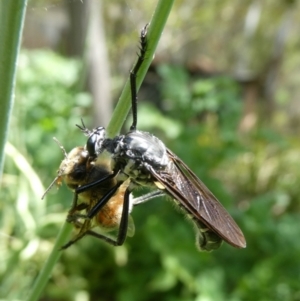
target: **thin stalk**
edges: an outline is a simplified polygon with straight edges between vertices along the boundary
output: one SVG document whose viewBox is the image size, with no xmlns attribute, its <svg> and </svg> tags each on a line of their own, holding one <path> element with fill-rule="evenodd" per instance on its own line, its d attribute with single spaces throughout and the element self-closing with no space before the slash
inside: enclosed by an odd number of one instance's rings
<svg viewBox="0 0 300 301">
<path fill-rule="evenodd" d="M 148 31 L 148 49 L 147 56 L 137 76 L 137 90 L 140 87 L 150 65 L 157 45 L 162 32 L 172 7 L 174 0 L 159 0 L 149 26 Z M 70 224 L 65 223 L 57 237 L 55 245 L 49 257 L 39 275 L 34 285 L 32 292 L 27 300 L 30 301 L 34 301 L 38 300 L 40 295 L 44 288 L 51 274 L 51 272 L 60 256 L 61 252 L 59 249 L 67 240 L 70 235 L 72 228 Z M 129 111 L 131 102 L 130 91 L 130 84 L 128 79 L 119 100 L 117 107 L 116 107 L 111 120 L 107 128 L 108 136 L 115 136 L 120 130 L 124 122 Z"/>
<path fill-rule="evenodd" d="M 146 56 L 140 69 L 137 76 L 136 83 L 137 89 L 138 91 L 142 83 L 152 61 L 156 48 L 170 12 L 173 4 L 174 0 L 160 0 L 157 5 L 155 11 L 153 15 L 147 31 L 147 38 L 148 46 Z M 112 117 L 106 130 L 108 137 L 114 137 L 120 132 L 121 128 L 125 121 L 130 109 L 131 103 L 130 80 L 128 78 L 120 97 L 117 105 L 113 113 Z"/>
<path fill-rule="evenodd" d="M 4 157 L 4 149 L 7 137 L 8 127 L 10 117 L 13 104 L 17 61 L 19 51 L 27 3 L 27 0 L 16 0 L 12 1 L 8 0 L 1 0 L 0 3 L 0 92 L 1 90 L 0 97 L 0 179 L 2 174 Z"/>
<path fill-rule="evenodd" d="M 71 224 L 65 222 L 58 235 L 55 244 L 51 253 L 40 272 L 35 282 L 32 290 L 27 300 L 30 301 L 35 301 L 40 299 L 40 296 L 49 279 L 51 275 L 51 273 L 56 263 L 60 257 L 61 255 L 61 249 L 60 251 L 61 246 L 65 244 L 65 243 L 69 237 L 73 227 L 72 226 Z"/>
</svg>

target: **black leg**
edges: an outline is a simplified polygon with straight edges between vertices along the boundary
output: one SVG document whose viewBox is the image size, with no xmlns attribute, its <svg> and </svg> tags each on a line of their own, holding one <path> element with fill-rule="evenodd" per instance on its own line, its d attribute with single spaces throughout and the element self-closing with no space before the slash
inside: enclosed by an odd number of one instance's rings
<svg viewBox="0 0 300 301">
<path fill-rule="evenodd" d="M 117 237 L 116 246 L 124 245 L 123 244 L 127 236 L 128 224 L 129 209 L 130 201 L 130 192 L 128 188 L 126 189 L 124 196 L 124 200 L 121 218 L 118 235 Z"/>
<path fill-rule="evenodd" d="M 132 102 L 132 111 L 133 121 L 131 126 L 130 129 L 132 131 L 136 130 L 137 122 L 137 94 L 136 81 L 137 73 L 141 66 L 145 58 L 145 56 L 147 48 L 147 41 L 146 37 L 148 24 L 142 29 L 140 37 L 140 54 L 138 55 L 138 59 L 136 64 L 130 73 L 131 96 Z"/>
<path fill-rule="evenodd" d="M 67 217 L 67 222 L 73 223 L 79 219 L 80 218 L 87 220 L 91 220 L 107 203 L 112 197 L 123 183 L 119 182 L 112 188 L 103 196 L 100 199 L 90 210 L 87 214 L 76 213 L 76 211 L 80 211 L 81 209 L 76 210 L 78 209 L 76 208 L 80 208 L 80 204 L 75 206 L 73 205 Z M 78 200 L 77 199 L 78 193 L 77 195 L 75 191 L 74 199 Z"/>
<path fill-rule="evenodd" d="M 151 192 L 150 192 L 139 197 L 135 198 L 134 198 L 132 202 L 134 206 L 136 206 L 140 204 L 144 203 L 152 199 L 167 195 L 165 194 L 164 190 L 156 190 Z"/>
<path fill-rule="evenodd" d="M 104 195 L 96 204 L 88 213 L 87 216 L 87 218 L 91 219 L 92 218 L 100 211 L 111 198 L 116 192 L 123 182 L 119 182 Z"/>
<path fill-rule="evenodd" d="M 119 246 L 123 245 L 127 235 L 128 223 L 129 210 L 130 200 L 129 195 L 130 197 L 130 192 L 127 187 L 127 189 L 124 195 L 124 201 L 123 205 L 122 212 L 117 239 L 113 239 L 109 237 L 99 233 L 97 233 L 91 230 L 91 220 L 89 219 L 84 221 L 84 223 L 77 221 L 74 222 L 75 227 L 81 228 L 78 234 L 71 240 L 63 246 L 62 245 L 61 249 L 65 249 L 69 247 L 86 235 L 90 235 L 102 240 L 103 240 L 110 244 L 114 246 Z"/>
<path fill-rule="evenodd" d="M 76 189 L 75 192 L 77 194 L 79 194 L 96 186 L 107 180 L 114 178 L 117 174 L 119 172 L 113 172 L 113 173 L 106 176 L 100 179 L 95 181 L 81 186 Z"/>
</svg>

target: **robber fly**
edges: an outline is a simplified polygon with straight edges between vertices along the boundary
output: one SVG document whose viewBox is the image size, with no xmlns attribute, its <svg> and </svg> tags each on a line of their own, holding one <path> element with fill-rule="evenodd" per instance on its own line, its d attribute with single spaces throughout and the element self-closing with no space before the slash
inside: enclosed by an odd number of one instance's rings
<svg viewBox="0 0 300 301">
<path fill-rule="evenodd" d="M 128 203 L 124 205 L 124 200 L 125 192 L 128 186 L 129 181 L 125 181 L 114 193 L 104 207 L 100 209 L 92 219 L 81 219 L 87 215 L 82 213 L 83 210 L 87 213 L 95 206 L 102 197 L 108 193 L 110 189 L 116 186 L 117 182 L 116 177 L 112 178 L 110 176 L 112 172 L 110 168 L 109 158 L 103 158 L 96 162 L 92 160 L 87 150 L 83 147 L 76 147 L 67 154 L 63 146 L 55 139 L 64 154 L 64 159 L 60 165 L 57 175 L 44 194 L 42 198 L 45 196 L 54 184 L 61 185 L 64 180 L 69 188 L 74 191 L 81 186 L 89 183 L 93 183 L 100 178 L 109 178 L 101 185 L 97 185 L 81 193 L 79 197 L 75 191 L 72 205 L 67 216 L 67 221 L 73 224 L 79 231 L 71 240 L 61 248 L 65 249 L 86 235 L 90 235 L 103 240 L 111 244 L 115 245 L 117 241 L 121 242 L 125 240 L 125 237 L 119 236 L 123 233 L 121 231 L 116 240 L 102 233 L 110 232 L 122 228 L 126 227 L 128 236 L 133 236 L 134 232 L 134 226 L 133 219 L 128 215 L 132 209 L 134 201 L 138 203 L 142 202 L 146 199 L 151 199 L 157 195 L 153 193 L 149 193 L 139 198 L 134 199 L 128 195 Z M 91 230 L 96 228 L 100 229 L 100 233 Z M 122 218 L 126 211 L 127 216 Z"/>
<path fill-rule="evenodd" d="M 130 193 L 141 185 L 155 189 L 153 194 L 164 194 L 170 196 L 195 224 L 197 235 L 196 242 L 199 249 L 209 251 L 219 248 L 223 240 L 236 248 L 246 248 L 246 243 L 243 233 L 233 219 L 212 193 L 190 169 L 186 164 L 171 151 L 156 137 L 149 133 L 137 130 L 137 102 L 136 79 L 137 73 L 143 62 L 147 49 L 147 25 L 141 32 L 140 41 L 141 47 L 137 62 L 130 73 L 132 108 L 133 122 L 128 133 L 111 139 L 106 137 L 106 131 L 102 126 L 89 131 L 84 124 L 78 127 L 88 136 L 86 147 L 90 160 L 97 164 L 102 161 L 102 157 L 109 155 L 111 164 L 110 168 L 112 172 L 110 176 L 100 177 L 95 181 L 79 187 L 75 190 L 76 194 L 83 194 L 93 189 L 99 185 L 103 185 L 108 179 L 116 179 L 116 184 L 100 199 L 89 210 L 85 218 L 89 220 L 98 214 L 110 201 L 121 186 L 127 183 L 124 195 L 122 217 L 127 220 L 130 212 L 128 206 Z M 119 231 L 122 237 L 126 238 L 127 227 L 120 227 Z M 135 205 L 142 203 L 149 199 L 145 198 L 135 203 Z M 117 241 L 119 246 L 124 241 Z"/>
</svg>

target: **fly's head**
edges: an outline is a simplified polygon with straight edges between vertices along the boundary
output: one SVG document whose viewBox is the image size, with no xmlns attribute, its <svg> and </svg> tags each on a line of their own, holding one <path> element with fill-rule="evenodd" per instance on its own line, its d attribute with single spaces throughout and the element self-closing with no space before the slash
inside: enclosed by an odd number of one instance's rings
<svg viewBox="0 0 300 301">
<path fill-rule="evenodd" d="M 92 130 L 89 130 L 85 125 L 83 121 L 82 119 L 82 125 L 76 125 L 88 138 L 86 145 L 86 149 L 91 158 L 95 159 L 96 157 L 104 151 L 104 143 L 106 140 L 106 131 L 104 127 L 97 127 Z"/>
<path fill-rule="evenodd" d="M 104 143 L 106 139 L 106 132 L 104 127 L 98 127 L 89 132 L 89 137 L 86 144 L 86 148 L 90 156 L 95 158 L 96 157 L 104 151 Z"/>
</svg>

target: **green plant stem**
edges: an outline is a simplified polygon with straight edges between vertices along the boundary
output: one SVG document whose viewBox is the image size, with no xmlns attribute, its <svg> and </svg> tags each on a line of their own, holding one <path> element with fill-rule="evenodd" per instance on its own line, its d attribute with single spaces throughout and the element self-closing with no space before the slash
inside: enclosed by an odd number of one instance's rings
<svg viewBox="0 0 300 301">
<path fill-rule="evenodd" d="M 138 73 L 136 81 L 137 90 L 139 90 L 145 76 L 152 61 L 156 48 L 170 12 L 173 4 L 174 0 L 160 0 L 153 15 L 147 31 L 147 36 L 148 46 L 147 50 L 146 57 Z M 112 117 L 106 130 L 109 137 L 114 137 L 120 132 L 121 128 L 124 123 L 130 109 L 131 101 L 130 80 L 128 79 L 125 85 L 120 97 L 117 105 L 113 113 Z"/>
<path fill-rule="evenodd" d="M 67 240 L 68 239 L 73 228 L 71 224 L 65 222 L 58 235 L 53 249 L 51 253 L 39 274 L 34 284 L 34 286 L 28 299 L 26 300 L 31 301 L 33 301 L 38 300 L 42 292 L 50 277 L 53 268 L 61 255 L 61 251 L 60 249 Z"/>
<path fill-rule="evenodd" d="M 0 3 L 0 92 L 1 90 L 0 97 L 0 175 L 2 175 L 4 154 L 4 149 L 7 137 L 8 125 L 13 104 L 14 90 L 16 74 L 17 59 L 19 51 L 27 3 L 27 0 L 1 0 Z"/>
<path fill-rule="evenodd" d="M 174 0 L 160 0 L 153 15 L 149 26 L 147 35 L 148 39 L 148 49 L 147 56 L 142 65 L 137 77 L 137 89 L 139 89 L 144 78 L 151 63 L 155 50 L 173 4 Z M 55 264 L 59 258 L 61 253 L 59 249 L 67 240 L 72 230 L 71 225 L 65 223 L 57 237 L 55 245 L 48 259 L 40 273 L 35 283 L 32 291 L 27 301 L 37 301 L 45 286 L 50 276 Z M 130 84 L 128 79 L 122 93 L 117 106 L 114 112 L 111 120 L 107 128 L 108 134 L 110 136 L 115 136 L 120 130 L 125 120 L 130 108 L 131 103 Z"/>
</svg>

